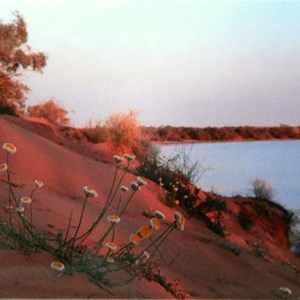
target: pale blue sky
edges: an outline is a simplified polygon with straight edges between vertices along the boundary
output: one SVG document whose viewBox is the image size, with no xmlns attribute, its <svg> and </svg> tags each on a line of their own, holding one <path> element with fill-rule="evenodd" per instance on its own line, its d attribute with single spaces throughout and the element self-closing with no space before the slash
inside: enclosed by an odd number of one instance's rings
<svg viewBox="0 0 300 300">
<path fill-rule="evenodd" d="M 70 111 L 73 124 L 78 126 L 85 125 L 89 119 L 103 120 L 115 111 L 139 110 L 141 122 L 146 125 L 214 126 L 233 125 L 277 125 L 281 124 L 300 125 L 300 1 L 169 1 L 139 0 L 135 1 L 57 0 L 0 0 L 0 18 L 4 23 L 13 20 L 12 12 L 17 10 L 23 15 L 28 26 L 29 42 L 33 49 L 44 51 L 48 56 L 48 64 L 42 75 L 26 72 L 22 78 L 33 90 L 28 96 L 27 106 L 54 97 Z"/>
</svg>

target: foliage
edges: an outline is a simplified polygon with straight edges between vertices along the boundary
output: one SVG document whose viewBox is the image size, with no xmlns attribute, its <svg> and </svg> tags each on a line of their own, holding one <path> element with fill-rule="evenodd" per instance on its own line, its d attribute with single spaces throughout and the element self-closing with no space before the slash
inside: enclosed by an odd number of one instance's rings
<svg viewBox="0 0 300 300">
<path fill-rule="evenodd" d="M 136 145 L 140 138 L 141 134 L 140 125 L 138 119 L 138 114 L 131 110 L 125 113 L 115 113 L 109 117 L 105 124 L 109 132 L 109 136 L 111 140 L 117 148 L 121 148 L 123 146 L 132 147 Z"/>
<path fill-rule="evenodd" d="M 25 95 L 30 89 L 16 78 L 26 69 L 30 69 L 34 71 L 42 71 L 46 64 L 46 56 L 41 52 L 31 52 L 30 48 L 27 43 L 28 35 L 25 21 L 22 16 L 15 12 L 15 20 L 8 24 L 4 24 L 0 19 L 0 105 L 3 107 L 8 107 L 15 113 L 23 111 L 25 104 Z"/>
<path fill-rule="evenodd" d="M 6 105 L 4 105 L 0 103 L 0 114 L 6 114 L 8 115 L 17 116 L 15 109 L 13 107 Z"/>
<path fill-rule="evenodd" d="M 227 207 L 226 202 L 221 200 L 217 198 L 216 199 L 208 198 L 200 205 L 200 207 L 201 211 L 206 213 L 214 211 L 219 212 L 225 211 Z"/>
<path fill-rule="evenodd" d="M 252 227 L 254 223 L 253 220 L 246 211 L 243 210 L 239 211 L 238 216 L 237 215 L 239 223 L 243 228 L 243 229 L 248 230 Z"/>
<path fill-rule="evenodd" d="M 257 256 L 255 257 L 265 258 L 266 256 L 266 250 L 262 245 L 261 241 L 259 239 L 259 241 L 252 243 L 252 251 L 253 255 Z"/>
<path fill-rule="evenodd" d="M 184 153 L 178 153 L 167 159 L 161 157 L 159 148 L 155 147 L 151 147 L 148 152 L 148 154 L 143 161 L 137 171 L 138 174 L 147 178 L 155 182 L 167 191 L 165 199 L 165 203 L 169 206 L 181 205 L 191 211 L 194 202 L 196 201 L 199 190 L 191 183 L 191 179 L 195 177 L 200 171 L 200 166 L 197 162 L 193 164 L 189 164 L 188 156 Z"/>
<path fill-rule="evenodd" d="M 56 100 L 52 98 L 52 99 L 49 100 L 33 106 L 28 107 L 28 111 L 29 115 L 33 117 L 44 118 L 50 121 L 51 122 L 62 125 L 67 125 L 70 123 L 70 119 L 67 117 L 68 111 L 63 108 Z"/>
<path fill-rule="evenodd" d="M 291 218 L 289 234 L 289 239 L 290 247 L 293 252 L 296 256 L 300 257 L 300 210 L 296 210 L 292 215 Z"/>
<path fill-rule="evenodd" d="M 84 272 L 89 275 L 94 282 L 99 285 L 104 284 L 109 286 L 127 284 L 138 276 L 145 276 L 148 269 L 156 255 L 159 251 L 160 247 L 174 230 L 184 231 L 185 218 L 182 213 L 174 211 L 174 218 L 172 222 L 165 220 L 165 216 L 162 212 L 156 211 L 148 216 L 147 222 L 129 236 L 127 243 L 117 244 L 118 225 L 136 193 L 147 184 L 142 178 L 138 177 L 131 184 L 130 188 L 122 185 L 134 156 L 127 154 L 123 158 L 114 154 L 115 170 L 110 190 L 106 198 L 104 205 L 93 222 L 88 229 L 82 230 L 81 226 L 85 217 L 86 206 L 89 200 L 98 196 L 95 190 L 87 186 L 83 186 L 83 202 L 79 218 L 74 221 L 73 205 L 70 212 L 67 228 L 53 233 L 41 231 L 34 221 L 37 217 L 33 215 L 33 200 L 36 192 L 42 188 L 43 184 L 40 180 L 36 180 L 29 196 L 18 197 L 14 188 L 10 166 L 11 157 L 17 150 L 16 146 L 10 143 L 5 143 L 2 148 L 6 153 L 6 163 L 0 163 L 0 176 L 7 176 L 8 199 L 1 199 L 4 210 L 0 212 L 0 243 L 6 247 L 16 249 L 20 249 L 31 255 L 39 249 L 50 253 L 58 259 L 50 264 L 58 277 L 67 274 L 71 275 L 75 272 Z M 104 231 L 95 244 L 85 243 L 88 237 L 101 225 Z M 120 275 L 115 276 L 116 272 Z"/>
<path fill-rule="evenodd" d="M 90 120 L 87 126 L 83 130 L 84 135 L 86 136 L 89 141 L 96 144 L 96 143 L 107 142 L 109 139 L 109 134 L 108 130 L 106 126 L 102 125 L 100 121 L 94 122 L 93 122 Z"/>
<path fill-rule="evenodd" d="M 277 127 L 253 127 L 249 126 L 227 127 L 207 127 L 203 128 L 191 127 L 183 127 L 161 126 L 157 128 L 153 127 L 143 127 L 143 132 L 147 134 L 152 141 L 180 141 L 184 140 L 207 141 L 220 141 L 237 140 L 241 139 L 246 140 L 257 140 L 280 139 L 300 139 L 300 127 L 294 127 L 285 125 L 281 125 Z"/>
<path fill-rule="evenodd" d="M 186 209 L 189 214 L 195 215 L 204 221 L 209 229 L 221 236 L 225 236 L 223 223 L 221 224 L 222 211 L 225 211 L 227 206 L 225 201 L 220 200 L 219 198 L 215 199 L 208 198 L 203 203 L 196 205 L 196 203 L 200 189 L 191 183 L 192 178 L 196 176 L 202 176 L 207 169 L 203 169 L 198 162 L 195 164 L 190 164 L 189 155 L 183 152 L 175 154 L 174 156 L 167 159 L 161 157 L 159 148 L 153 147 L 149 153 L 149 155 L 142 163 L 136 172 L 140 175 L 150 179 L 160 185 L 160 187 L 166 191 L 164 201 L 168 206 L 173 207 L 178 205 Z M 206 215 L 212 212 L 214 221 L 209 217 Z"/>
<path fill-rule="evenodd" d="M 253 196 L 257 199 L 271 201 L 273 201 L 274 193 L 274 191 L 270 184 L 268 184 L 265 180 L 256 178 L 252 183 L 252 190 Z"/>
<path fill-rule="evenodd" d="M 208 198 L 198 206 L 197 207 L 197 215 L 204 220 L 208 228 L 217 234 L 223 237 L 225 236 L 223 223 L 222 225 L 221 221 L 222 217 L 222 212 L 227 210 L 227 205 L 225 201 L 223 201 L 217 197 L 218 198 Z"/>
<path fill-rule="evenodd" d="M 229 242 L 225 240 L 224 240 L 222 244 L 221 243 L 221 247 L 230 251 L 235 255 L 237 256 L 241 255 L 241 254 L 243 251 L 241 247 L 235 244 Z"/>
<path fill-rule="evenodd" d="M 218 235 L 222 237 L 225 237 L 224 227 L 221 223 L 215 222 L 217 223 L 210 221 L 210 220 L 206 218 L 205 220 L 204 220 L 206 224 L 208 229 L 209 229 Z"/>
</svg>

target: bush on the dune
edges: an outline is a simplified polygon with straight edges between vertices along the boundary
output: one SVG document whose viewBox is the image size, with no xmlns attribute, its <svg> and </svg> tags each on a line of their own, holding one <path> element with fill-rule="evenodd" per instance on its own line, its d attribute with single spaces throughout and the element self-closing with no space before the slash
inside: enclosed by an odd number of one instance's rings
<svg viewBox="0 0 300 300">
<path fill-rule="evenodd" d="M 110 116 L 104 125 L 107 127 L 109 133 L 109 137 L 111 141 L 115 146 L 117 148 L 122 148 L 122 146 L 129 147 L 131 148 L 135 146 L 141 138 L 141 130 L 137 112 L 131 110 L 125 113 L 116 113 Z"/>
<path fill-rule="evenodd" d="M 95 122 L 89 121 L 88 125 L 83 130 L 83 132 L 87 139 L 91 142 L 96 144 L 97 143 L 107 142 L 109 139 L 109 134 L 108 129 L 106 126 L 102 125 L 100 121 Z"/>
<path fill-rule="evenodd" d="M 254 223 L 253 221 L 247 212 L 243 210 L 241 210 L 238 214 L 237 218 L 238 218 L 239 223 L 242 227 L 243 229 L 248 230 L 252 227 Z"/>
<path fill-rule="evenodd" d="M 28 111 L 29 115 L 33 117 L 44 118 L 50 121 L 51 122 L 61 125 L 67 125 L 70 123 L 70 119 L 67 117 L 68 111 L 61 106 L 56 100 L 52 98 L 52 99 L 49 100 L 33 106 L 28 107 Z"/>
<path fill-rule="evenodd" d="M 271 185 L 264 180 L 262 179 L 258 179 L 257 177 L 252 183 L 252 190 L 253 196 L 257 199 L 271 201 L 273 201 L 274 195 L 274 190 Z"/>
<path fill-rule="evenodd" d="M 15 116 L 17 116 L 16 110 L 13 106 L 5 105 L 0 103 L 0 114 L 5 114 Z"/>
</svg>

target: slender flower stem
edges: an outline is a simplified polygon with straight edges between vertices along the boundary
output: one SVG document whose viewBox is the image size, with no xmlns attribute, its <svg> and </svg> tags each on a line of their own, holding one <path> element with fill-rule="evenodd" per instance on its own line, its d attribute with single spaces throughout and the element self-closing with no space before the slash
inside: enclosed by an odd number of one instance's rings
<svg viewBox="0 0 300 300">
<path fill-rule="evenodd" d="M 112 233 L 111 242 L 113 243 L 114 242 L 115 232 L 115 226 L 113 226 L 112 229 Z"/>
<path fill-rule="evenodd" d="M 137 192 L 135 191 L 133 191 L 129 196 L 126 202 L 126 203 L 121 211 L 119 216 L 121 217 L 126 210 L 135 193 Z"/>
<path fill-rule="evenodd" d="M 21 218 L 20 214 L 22 213 L 18 212 L 19 220 L 19 233 L 21 233 Z"/>
<path fill-rule="evenodd" d="M 119 181 L 115 187 L 115 189 L 112 196 L 111 195 L 111 199 L 110 200 L 110 195 L 109 195 L 107 203 L 108 204 L 106 208 L 105 206 L 106 210 L 108 207 L 112 202 L 115 197 L 118 190 L 126 174 L 129 167 L 129 161 L 127 164 L 127 167 L 125 168 L 123 173 L 122 176 L 121 176 Z M 112 191 L 113 189 L 113 184 L 112 186 Z"/>
<path fill-rule="evenodd" d="M 97 226 L 105 214 L 112 203 L 114 199 L 118 189 L 122 182 L 127 172 L 127 170 L 129 166 L 129 162 L 128 161 L 127 167 L 124 171 L 121 177 L 114 190 L 114 186 L 116 181 L 116 177 L 118 169 L 118 166 L 116 166 L 114 177 L 109 194 L 105 205 L 101 212 L 96 220 L 86 232 L 77 238 L 77 240 L 78 240 L 82 239 L 79 244 L 82 244 L 86 239 L 93 231 Z"/>
<path fill-rule="evenodd" d="M 63 245 L 63 248 L 66 244 L 67 240 L 70 229 L 73 216 L 74 206 L 73 204 L 71 210 L 71 211 L 69 219 L 66 233 Z"/>
<path fill-rule="evenodd" d="M 9 155 L 7 152 L 7 167 L 8 165 L 7 172 L 7 180 L 9 187 L 9 198 L 8 205 L 9 217 L 9 221 L 11 228 L 12 226 L 12 218 L 11 205 L 12 207 L 11 202 L 12 202 L 11 199 L 11 187 L 10 174 L 9 159 Z"/>
<path fill-rule="evenodd" d="M 96 255 L 102 246 L 103 242 L 113 228 L 115 224 L 113 222 L 110 226 L 99 241 L 98 241 L 95 251 L 95 253 Z"/>
<path fill-rule="evenodd" d="M 176 224 L 174 221 L 168 228 L 167 226 L 167 229 L 163 232 L 149 245 L 138 255 L 136 259 L 140 258 L 143 253 L 143 252 L 148 250 L 153 246 L 159 241 L 162 239 L 164 241 L 167 236 L 175 229 L 176 225 Z"/>
<path fill-rule="evenodd" d="M 107 259 L 109 255 L 112 251 L 113 250 L 109 249 L 108 250 L 104 258 L 103 262 L 105 262 Z"/>
<path fill-rule="evenodd" d="M 132 242 L 129 242 L 122 247 L 116 252 L 111 256 L 115 256 L 119 254 L 119 255 L 123 253 L 123 252 L 127 252 L 133 248 L 133 246 L 134 246 Z"/>
<path fill-rule="evenodd" d="M 33 223 L 33 211 L 32 202 L 30 205 L 30 219 L 31 227 L 34 225 L 32 225 Z M 31 192 L 30 197 L 33 202 L 33 195 L 38 189 L 38 187 L 34 188 Z"/>
<path fill-rule="evenodd" d="M 118 212 L 118 211 L 120 207 L 122 199 L 122 195 L 121 197 L 120 195 L 117 207 L 115 213 L 117 216 Z"/>
<path fill-rule="evenodd" d="M 80 228 L 82 221 L 85 208 L 87 202 L 88 196 L 86 196 L 84 202 L 80 217 L 78 225 L 73 238 L 72 241 L 73 241 L 71 249 L 70 258 L 70 264 L 72 264 L 72 257 L 75 244 L 76 238 Z"/>
<path fill-rule="evenodd" d="M 151 259 L 152 258 L 153 258 L 156 252 L 160 246 L 167 238 L 172 232 L 176 227 L 174 226 L 172 226 L 170 231 L 169 231 L 167 235 L 164 236 L 161 240 L 155 247 L 152 253 Z M 155 245 L 155 244 L 156 243 L 152 244 Z"/>
<path fill-rule="evenodd" d="M 105 207 L 111 196 L 113 189 L 116 179 L 118 170 L 118 165 L 116 165 L 113 179 L 109 193 L 107 199 L 106 203 L 104 207 Z"/>
<path fill-rule="evenodd" d="M 9 193 L 8 195 L 9 199 L 8 200 L 9 219 L 10 226 L 14 225 L 13 224 L 12 219 L 12 200 L 13 198 L 17 207 L 18 205 L 18 203 L 14 194 L 11 181 L 10 169 L 9 162 L 9 154 L 7 151 L 6 163 L 8 167 L 7 170 L 7 180 L 9 189 Z"/>
</svg>

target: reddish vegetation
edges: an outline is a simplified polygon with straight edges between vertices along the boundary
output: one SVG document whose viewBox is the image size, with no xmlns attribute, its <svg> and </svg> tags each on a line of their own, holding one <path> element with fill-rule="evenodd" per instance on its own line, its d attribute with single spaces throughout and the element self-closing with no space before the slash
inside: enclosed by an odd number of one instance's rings
<svg viewBox="0 0 300 300">
<path fill-rule="evenodd" d="M 236 141 L 257 140 L 300 139 L 300 127 L 295 127 L 284 125 L 277 127 L 253 127 L 249 126 L 229 127 L 208 127 L 204 128 L 186 127 L 182 127 L 162 126 L 157 128 L 153 127 L 144 127 L 143 131 L 152 141 L 163 142 L 195 141 Z"/>
<path fill-rule="evenodd" d="M 54 259 L 51 255 L 40 251 L 29 257 L 19 252 L 0 248 L 1 276 L 0 297 L 55 298 L 170 298 L 178 297 L 199 298 L 277 298 L 278 288 L 284 286 L 291 289 L 296 299 L 300 294 L 300 262 L 289 250 L 287 237 L 286 212 L 267 203 L 262 207 L 256 207 L 254 199 L 222 198 L 227 204 L 227 210 L 221 217 L 226 229 L 225 239 L 218 236 L 208 229 L 203 222 L 193 217 L 187 217 L 185 232 L 174 231 L 160 251 L 164 260 L 157 256 L 160 263 L 148 279 L 136 279 L 127 286 L 108 288 L 100 288 L 83 273 L 56 278 L 49 266 Z M 87 229 L 96 216 L 109 190 L 114 171 L 111 148 L 108 144 L 93 145 L 87 142 L 80 131 L 72 128 L 44 124 L 13 117 L 0 116 L 0 145 L 6 142 L 14 143 L 18 149 L 11 162 L 12 174 L 17 193 L 20 197 L 29 193 L 32 188 L 34 178 L 42 180 L 45 185 L 34 201 L 33 210 L 33 219 L 45 232 L 66 228 L 71 207 L 75 203 L 75 218 L 79 216 L 83 199 L 82 187 L 86 185 L 93 187 L 99 194 L 98 198 L 89 200 L 81 230 Z M 135 196 L 124 217 L 116 238 L 116 243 L 123 243 L 129 240 L 129 235 L 145 223 L 145 217 L 140 214 L 145 210 L 151 211 L 158 210 L 163 212 L 168 220 L 173 220 L 173 208 L 168 207 L 160 200 L 163 192 L 157 184 L 151 182 Z M 241 209 L 245 209 L 254 221 L 254 225 L 248 230 L 243 229 L 239 224 L 236 216 Z M 7 199 L 7 189 L 4 178 L 0 176 L 0 192 L 1 206 L 5 206 Z M 105 223 L 87 240 L 90 245 L 94 245 L 99 234 L 105 229 Z M 241 246 L 242 252 L 238 257 L 228 248 Z M 124 183 L 128 186 L 135 176 L 129 174 Z M 201 191 L 200 203 L 209 195 Z M 5 161 L 5 154 L 0 151 L 0 163 Z M 175 208 L 186 214 L 181 208 Z"/>
</svg>

